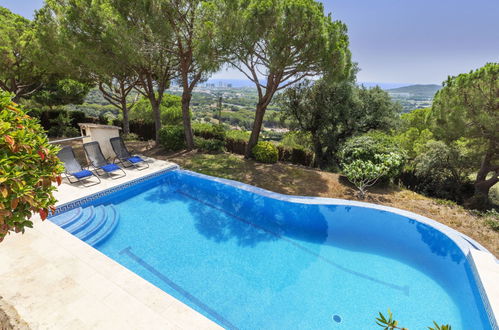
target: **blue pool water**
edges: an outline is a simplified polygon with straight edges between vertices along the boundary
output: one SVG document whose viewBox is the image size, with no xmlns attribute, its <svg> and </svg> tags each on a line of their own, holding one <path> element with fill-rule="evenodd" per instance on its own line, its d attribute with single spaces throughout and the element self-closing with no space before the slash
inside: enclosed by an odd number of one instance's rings
<svg viewBox="0 0 499 330">
<path fill-rule="evenodd" d="M 112 219 L 118 214 L 119 220 L 113 231 L 95 245 L 97 249 L 160 288 L 226 328 L 253 329 L 375 329 L 376 313 L 391 310 L 402 326 L 412 329 L 424 329 L 434 321 L 451 324 L 453 329 L 491 329 L 467 259 L 452 240 L 432 227 L 390 212 L 355 206 L 310 204 L 310 199 L 305 203 L 293 203 L 268 197 L 212 180 L 208 177 L 181 170 L 175 170 L 93 201 L 89 205 L 103 214 L 112 208 Z"/>
</svg>

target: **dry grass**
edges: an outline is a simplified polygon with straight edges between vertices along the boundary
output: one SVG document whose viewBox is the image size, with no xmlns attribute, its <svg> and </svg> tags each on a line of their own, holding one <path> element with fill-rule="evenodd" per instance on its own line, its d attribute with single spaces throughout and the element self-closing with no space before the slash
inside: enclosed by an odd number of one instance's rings
<svg viewBox="0 0 499 330">
<path fill-rule="evenodd" d="M 246 160 L 241 156 L 227 153 L 219 154 L 209 154 L 190 152 L 167 154 L 159 148 L 148 148 L 146 144 L 136 142 L 131 144 L 135 149 L 155 158 L 171 160 L 186 169 L 206 174 L 235 180 L 280 193 L 307 196 L 315 196 L 355 200 L 359 200 L 355 190 L 344 177 L 337 174 L 284 163 L 272 164 L 262 164 L 250 160 Z M 475 239 L 497 256 L 499 256 L 499 232 L 494 230 L 485 224 L 486 220 L 451 202 L 429 198 L 411 191 L 397 187 L 371 189 L 365 201 L 395 207 L 417 213 L 445 224 Z"/>
</svg>

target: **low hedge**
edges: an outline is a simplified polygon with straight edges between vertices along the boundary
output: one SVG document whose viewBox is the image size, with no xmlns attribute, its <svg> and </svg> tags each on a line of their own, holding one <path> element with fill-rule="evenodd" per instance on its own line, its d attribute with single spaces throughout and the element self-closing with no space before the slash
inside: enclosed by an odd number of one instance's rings
<svg viewBox="0 0 499 330">
<path fill-rule="evenodd" d="M 195 146 L 197 149 L 209 152 L 221 152 L 225 150 L 225 145 L 224 141 L 216 139 L 207 139 L 200 137 L 195 136 L 194 138 L 194 142 Z"/>
<path fill-rule="evenodd" d="M 252 151 L 253 155 L 257 161 L 264 163 L 275 163 L 278 161 L 279 155 L 278 149 L 276 147 L 273 143 L 264 141 L 260 141 L 253 147 Z"/>
<path fill-rule="evenodd" d="M 196 148 L 209 152 L 218 152 L 224 150 L 234 154 L 245 155 L 246 148 L 249 137 L 249 132 L 238 130 L 225 130 L 223 126 L 203 123 L 193 123 L 192 127 L 195 138 L 195 144 Z M 274 146 L 277 150 L 277 160 L 287 162 L 299 165 L 312 166 L 314 158 L 312 152 L 299 148 L 293 148 L 280 145 Z M 166 126 L 161 129 L 170 131 L 160 133 L 160 142 L 163 147 L 168 150 L 180 150 L 185 147 L 185 140 L 182 126 Z M 135 123 L 130 122 L 131 132 L 136 133 L 137 131 L 132 128 Z M 142 138 L 147 138 L 142 134 L 137 134 Z M 145 129 L 145 131 L 153 132 L 154 131 Z M 175 130 L 176 134 L 171 130 Z"/>
<path fill-rule="evenodd" d="M 196 136 L 203 137 L 201 138 L 208 139 L 214 139 L 222 141 L 224 141 L 226 137 L 226 131 L 222 125 L 215 125 L 204 123 L 194 123 L 192 124 L 193 134 Z"/>
<path fill-rule="evenodd" d="M 299 148 L 291 148 L 278 145 L 277 147 L 279 154 L 279 161 L 289 162 L 295 164 L 307 166 L 313 166 L 314 159 L 314 155 L 312 152 Z"/>
<path fill-rule="evenodd" d="M 162 147 L 167 150 L 172 151 L 176 151 L 184 149 L 186 145 L 183 126 L 172 125 L 168 125 L 161 128 L 159 134 L 159 141 Z"/>
</svg>

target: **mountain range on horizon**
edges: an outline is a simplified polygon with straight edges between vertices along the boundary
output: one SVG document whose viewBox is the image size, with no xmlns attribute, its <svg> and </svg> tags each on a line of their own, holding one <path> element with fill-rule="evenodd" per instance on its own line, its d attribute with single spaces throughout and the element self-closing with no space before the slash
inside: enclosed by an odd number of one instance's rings
<svg viewBox="0 0 499 330">
<path fill-rule="evenodd" d="M 417 92 L 422 90 L 423 94 L 433 93 L 433 94 L 441 88 L 441 86 L 436 84 L 424 84 L 402 83 L 378 82 L 358 82 L 358 85 L 362 85 L 366 87 L 371 87 L 380 86 L 381 88 L 390 92 L 399 93 L 415 93 L 420 94 Z M 218 87 L 220 83 L 226 87 L 229 83 L 233 87 L 254 87 L 254 83 L 247 79 L 209 79 L 204 83 L 213 84 Z"/>
</svg>

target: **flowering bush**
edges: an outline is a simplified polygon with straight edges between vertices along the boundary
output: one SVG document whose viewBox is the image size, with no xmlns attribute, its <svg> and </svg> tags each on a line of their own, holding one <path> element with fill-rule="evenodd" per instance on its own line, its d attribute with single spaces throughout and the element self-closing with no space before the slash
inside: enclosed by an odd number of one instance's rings
<svg viewBox="0 0 499 330">
<path fill-rule="evenodd" d="M 278 150 L 275 145 L 269 142 L 261 141 L 254 146 L 256 147 L 253 147 L 252 152 L 256 160 L 260 162 L 267 163 L 276 163 L 278 160 Z"/>
<path fill-rule="evenodd" d="M 57 157 L 58 148 L 48 143 L 47 137 L 37 120 L 26 115 L 25 111 L 19 108 L 11 100 L 10 94 L 0 90 L 0 242 L 4 239 L 5 235 L 11 231 L 24 233 L 25 227 L 31 228 L 33 224 L 30 219 L 33 214 L 39 213 L 42 220 L 46 218 L 49 212 L 54 210 L 56 201 L 52 193 L 56 188 L 51 184 L 54 182 L 61 183 L 60 175 L 64 169 Z"/>
</svg>

